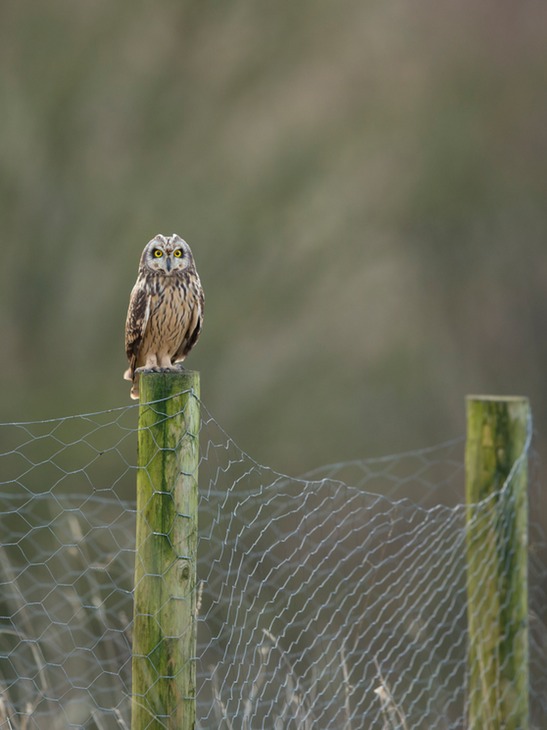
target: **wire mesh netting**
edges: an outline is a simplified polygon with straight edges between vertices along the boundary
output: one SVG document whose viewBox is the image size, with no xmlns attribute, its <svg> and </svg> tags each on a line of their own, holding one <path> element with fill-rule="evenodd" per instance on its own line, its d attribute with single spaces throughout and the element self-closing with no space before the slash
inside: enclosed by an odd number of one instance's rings
<svg viewBox="0 0 547 730">
<path fill-rule="evenodd" d="M 463 438 L 407 454 L 324 466 L 299 478 L 290 478 L 258 463 L 241 451 L 202 406 L 198 559 L 197 666 L 197 728 L 223 728 L 421 730 L 425 728 L 465 730 L 468 703 L 466 671 L 467 641 Z M 0 648 L 0 728 L 122 728 L 130 726 L 137 426 L 137 407 L 51 420 L 0 426 L 1 449 Z M 531 710 L 533 728 L 543 728 L 547 717 L 546 548 L 542 532 L 532 520 L 529 547 Z M 532 518 L 540 478 L 533 467 L 530 492 Z"/>
</svg>

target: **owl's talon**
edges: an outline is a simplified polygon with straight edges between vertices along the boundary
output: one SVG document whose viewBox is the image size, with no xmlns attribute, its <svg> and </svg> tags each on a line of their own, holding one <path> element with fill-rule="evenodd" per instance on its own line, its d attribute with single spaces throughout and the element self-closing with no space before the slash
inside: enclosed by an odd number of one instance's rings
<svg viewBox="0 0 547 730">
<path fill-rule="evenodd" d="M 157 366 L 153 367 L 143 367 L 136 368 L 134 372 L 137 374 L 156 373 L 160 373 L 177 372 L 178 368 L 174 367 L 161 367 Z"/>
</svg>

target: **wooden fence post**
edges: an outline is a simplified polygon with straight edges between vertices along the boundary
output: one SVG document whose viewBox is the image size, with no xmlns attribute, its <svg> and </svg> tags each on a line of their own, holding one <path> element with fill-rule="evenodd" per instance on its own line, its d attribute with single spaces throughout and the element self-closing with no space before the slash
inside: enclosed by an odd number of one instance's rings
<svg viewBox="0 0 547 730">
<path fill-rule="evenodd" d="M 528 399 L 520 397 L 491 397 L 468 396 L 467 403 L 466 482 L 467 519 L 466 545 L 469 647 L 468 652 L 468 730 L 529 730 L 527 540 L 527 464 L 531 430 L 531 414 Z"/>
<path fill-rule="evenodd" d="M 141 375 L 138 438 L 137 505 L 132 672 L 132 730 L 193 730 L 195 724 L 196 590 L 197 513 L 197 475 L 199 452 L 198 438 L 200 421 L 199 406 L 199 372 L 184 371 L 179 373 L 146 373 Z"/>
</svg>

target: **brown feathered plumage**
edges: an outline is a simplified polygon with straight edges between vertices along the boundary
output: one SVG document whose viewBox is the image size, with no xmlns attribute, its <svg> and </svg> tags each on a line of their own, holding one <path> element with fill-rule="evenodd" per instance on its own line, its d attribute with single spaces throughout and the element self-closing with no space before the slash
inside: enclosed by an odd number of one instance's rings
<svg viewBox="0 0 547 730">
<path fill-rule="evenodd" d="M 131 396 L 138 399 L 138 369 L 174 369 L 174 365 L 183 361 L 198 340 L 202 326 L 204 305 L 204 295 L 190 248 L 186 242 L 177 235 L 165 236 L 160 234 L 150 241 L 144 249 L 140 261 L 137 280 L 131 293 L 125 328 L 125 347 L 129 365 L 123 377 L 133 382 Z"/>
</svg>

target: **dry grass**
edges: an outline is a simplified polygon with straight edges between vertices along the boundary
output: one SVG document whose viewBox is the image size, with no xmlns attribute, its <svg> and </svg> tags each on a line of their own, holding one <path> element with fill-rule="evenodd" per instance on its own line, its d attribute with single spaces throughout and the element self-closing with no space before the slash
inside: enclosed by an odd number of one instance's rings
<svg viewBox="0 0 547 730">
<path fill-rule="evenodd" d="M 129 729 L 130 697 L 120 690 L 129 680 L 128 660 L 130 656 L 130 622 L 127 617 L 131 598 L 114 613 L 106 605 L 118 575 L 128 569 L 123 560 L 118 560 L 116 565 L 101 563 L 88 550 L 83 526 L 72 512 L 61 526 L 52 527 L 46 537 L 41 532 L 38 547 L 23 542 L 22 553 L 33 557 L 15 560 L 8 547 L 0 546 L 0 582 L 2 586 L 2 619 L 0 623 L 0 727 L 9 730 L 25 730 L 38 727 L 59 730 L 75 725 L 91 730 Z"/>
<path fill-rule="evenodd" d="M 404 713 L 396 702 L 386 681 L 382 674 L 378 661 L 375 658 L 375 664 L 377 669 L 380 682 L 380 686 L 374 690 L 381 703 L 384 721 L 383 730 L 409 730 Z"/>
</svg>

